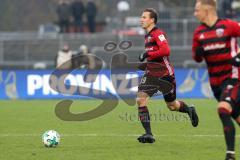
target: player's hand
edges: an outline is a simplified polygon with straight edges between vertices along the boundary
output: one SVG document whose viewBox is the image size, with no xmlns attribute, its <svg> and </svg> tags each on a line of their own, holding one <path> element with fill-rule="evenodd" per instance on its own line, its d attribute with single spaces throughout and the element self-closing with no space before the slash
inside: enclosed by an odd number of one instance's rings
<svg viewBox="0 0 240 160">
<path fill-rule="evenodd" d="M 139 61 L 142 62 L 146 59 L 145 58 L 149 57 L 148 56 L 148 53 L 146 52 L 142 53 L 139 55 Z"/>
<path fill-rule="evenodd" d="M 143 70 L 141 71 L 145 71 L 146 67 L 147 67 L 147 63 L 140 63 L 138 67 L 138 69 Z"/>
<path fill-rule="evenodd" d="M 197 46 L 195 53 L 197 57 L 202 57 L 204 54 L 204 48 L 200 46 L 198 48 Z"/>
<path fill-rule="evenodd" d="M 231 63 L 231 64 L 235 66 L 240 67 L 240 53 L 238 54 L 234 57 L 232 58 Z"/>
</svg>

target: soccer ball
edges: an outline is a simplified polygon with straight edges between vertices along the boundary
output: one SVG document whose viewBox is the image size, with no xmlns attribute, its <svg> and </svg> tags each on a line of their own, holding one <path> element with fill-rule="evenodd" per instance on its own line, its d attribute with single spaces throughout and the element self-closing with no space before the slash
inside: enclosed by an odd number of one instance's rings
<svg viewBox="0 0 240 160">
<path fill-rule="evenodd" d="M 44 132 L 42 136 L 42 141 L 45 147 L 55 147 L 59 144 L 60 140 L 60 136 L 59 133 L 53 130 L 49 130 L 45 132 Z"/>
</svg>

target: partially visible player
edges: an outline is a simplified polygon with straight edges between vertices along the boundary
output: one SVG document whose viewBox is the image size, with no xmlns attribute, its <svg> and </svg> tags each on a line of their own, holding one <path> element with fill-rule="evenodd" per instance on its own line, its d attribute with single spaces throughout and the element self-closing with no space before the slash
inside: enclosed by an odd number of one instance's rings
<svg viewBox="0 0 240 160">
<path fill-rule="evenodd" d="M 216 0 L 197 0 L 195 6 L 195 10 L 194 15 L 201 23 L 196 29 L 193 36 L 193 42 L 192 47 L 193 55 L 193 59 L 198 62 L 205 60 L 208 70 L 210 82 L 211 87 L 215 97 L 218 102 L 218 113 L 222 123 L 224 132 L 227 149 L 226 154 L 226 160 L 235 160 L 235 152 L 234 148 L 235 138 L 235 128 L 233 122 L 234 119 L 240 126 L 240 82 L 239 84 L 240 76 L 240 68 L 236 65 L 240 66 L 240 58 L 237 54 L 238 49 L 237 40 L 236 38 L 240 36 L 240 24 L 235 21 L 228 19 L 220 19 L 217 14 L 216 4 Z"/>
<path fill-rule="evenodd" d="M 150 123 L 150 118 L 148 109 L 147 105 L 149 97 L 153 96 L 154 93 L 158 92 L 159 88 L 157 88 L 162 86 L 162 81 L 164 80 L 172 84 L 172 91 L 164 95 L 164 99 L 168 107 L 172 111 L 177 111 L 182 112 L 188 114 L 194 127 L 198 126 L 198 116 L 193 106 L 189 107 L 187 104 L 182 101 L 176 101 L 176 85 L 173 66 L 169 63 L 170 48 L 164 34 L 160 29 L 156 27 L 157 19 L 157 12 L 151 8 L 143 10 L 140 21 L 142 28 L 146 30 L 147 34 L 145 36 L 145 52 L 139 56 L 139 59 L 142 63 L 146 58 L 148 63 L 146 67 L 144 76 L 142 77 L 141 82 L 138 88 L 137 99 L 138 108 L 139 114 L 139 118 L 144 128 L 146 133 L 139 137 L 138 141 L 142 143 L 153 143 L 155 140 L 152 133 Z"/>
</svg>

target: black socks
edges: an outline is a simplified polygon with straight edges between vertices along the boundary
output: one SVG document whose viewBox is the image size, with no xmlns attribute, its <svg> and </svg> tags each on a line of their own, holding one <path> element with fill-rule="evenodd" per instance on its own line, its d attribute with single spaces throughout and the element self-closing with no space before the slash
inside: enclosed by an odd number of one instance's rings
<svg viewBox="0 0 240 160">
<path fill-rule="evenodd" d="M 138 107 L 139 116 L 140 122 L 141 120 L 142 125 L 144 128 L 147 134 L 152 134 L 151 131 L 150 121 L 150 117 L 149 112 L 147 106 L 142 106 L 144 107 Z"/>
<path fill-rule="evenodd" d="M 228 110 L 223 108 L 219 108 L 218 110 L 219 116 L 222 122 L 224 131 L 225 139 L 227 147 L 227 151 L 234 151 L 235 135 L 235 128 L 233 122 L 231 118 L 231 114 Z"/>
<path fill-rule="evenodd" d="M 179 101 L 180 105 L 179 110 L 179 112 L 185 113 L 189 113 L 189 108 L 183 101 Z"/>
</svg>

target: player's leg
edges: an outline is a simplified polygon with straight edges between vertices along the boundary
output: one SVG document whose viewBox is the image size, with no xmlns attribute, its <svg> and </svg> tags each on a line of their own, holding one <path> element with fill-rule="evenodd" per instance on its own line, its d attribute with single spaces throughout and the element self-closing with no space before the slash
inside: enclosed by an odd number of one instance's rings
<svg viewBox="0 0 240 160">
<path fill-rule="evenodd" d="M 143 127 L 145 130 L 146 134 L 152 134 L 151 130 L 150 121 L 150 115 L 148 109 L 147 104 L 149 97 L 146 93 L 142 92 L 138 92 L 137 95 L 137 99 L 136 99 L 138 107 L 138 115 Z"/>
<path fill-rule="evenodd" d="M 141 135 L 143 136 L 138 137 L 138 141 L 142 143 L 152 143 L 156 140 L 153 137 L 151 129 L 150 120 L 150 116 L 147 105 L 148 101 L 148 100 L 156 91 L 157 90 L 150 87 L 149 89 L 149 87 L 153 82 L 152 83 L 152 78 L 150 78 L 146 75 L 144 75 L 138 88 L 138 91 L 136 100 L 138 107 L 138 112 L 139 118 L 143 127 L 145 130 L 145 134 Z"/>
<path fill-rule="evenodd" d="M 240 95 L 239 86 L 235 85 L 226 85 L 226 86 L 223 90 L 221 95 L 219 104 L 218 105 L 218 113 L 223 126 L 223 128 L 225 139 L 227 149 L 226 154 L 226 160 L 234 160 L 235 154 L 235 127 L 232 118 L 236 120 L 238 123 L 239 111 L 239 95 L 238 97 L 239 93 Z"/>
<path fill-rule="evenodd" d="M 231 117 L 236 121 L 239 126 L 240 126 L 240 83 L 238 83 L 234 85 L 232 89 L 231 89 L 229 94 L 228 94 L 231 100 L 229 103 L 231 104 L 232 111 L 231 113 Z M 235 153 L 231 151 L 226 154 L 226 158 L 227 160 L 234 159 L 235 155 Z"/>
<path fill-rule="evenodd" d="M 233 107 L 232 116 L 239 126 L 240 126 L 240 107 L 239 107 L 240 105 L 237 105 Z M 235 151 L 228 151 L 231 149 L 229 149 L 227 140 L 224 141 L 226 141 L 227 149 L 225 160 L 235 160 Z M 234 111 L 236 107 L 237 109 L 238 107 L 237 111 Z M 233 146 L 234 148 L 234 143 Z M 234 112 L 236 113 L 233 113 Z M 234 129 L 235 131 L 235 128 Z M 226 137 L 225 138 L 226 140 Z M 230 146 L 231 148 L 231 145 Z"/>
<path fill-rule="evenodd" d="M 145 134 L 144 134 L 139 137 L 138 136 L 138 141 L 142 143 L 154 143 L 155 141 L 155 140 L 152 134 L 150 122 L 150 115 L 148 109 L 147 104 L 149 97 L 146 93 L 142 92 L 138 92 L 137 97 L 138 111 L 139 118 L 143 127 L 145 130 Z"/>
<path fill-rule="evenodd" d="M 218 113 L 223 126 L 223 128 L 225 139 L 226 144 L 227 148 L 226 155 L 226 160 L 227 160 L 232 158 L 233 160 L 235 153 L 235 149 L 234 151 L 235 143 L 235 128 L 232 119 L 231 115 L 232 111 L 232 109 L 229 103 L 224 101 L 221 101 L 218 105 Z"/>
<path fill-rule="evenodd" d="M 181 101 L 175 100 L 171 102 L 166 101 L 166 98 L 165 101 L 167 105 L 168 108 L 172 111 L 178 111 L 183 113 L 187 113 L 189 115 L 192 125 L 192 126 L 197 127 L 198 125 L 199 119 L 196 111 L 194 106 L 188 106 L 185 102 Z"/>
<path fill-rule="evenodd" d="M 171 92 L 168 93 L 164 95 L 164 99 L 166 103 L 168 108 L 172 111 L 178 111 L 183 113 L 187 113 L 189 116 L 191 120 L 193 126 L 195 127 L 197 126 L 199 121 L 198 116 L 194 107 L 192 106 L 188 106 L 185 102 L 177 100 L 176 99 L 176 85 L 175 78 L 173 77 L 164 77 L 163 79 L 171 83 L 173 87 L 171 91 Z"/>
</svg>

